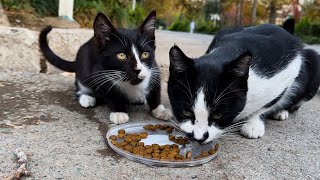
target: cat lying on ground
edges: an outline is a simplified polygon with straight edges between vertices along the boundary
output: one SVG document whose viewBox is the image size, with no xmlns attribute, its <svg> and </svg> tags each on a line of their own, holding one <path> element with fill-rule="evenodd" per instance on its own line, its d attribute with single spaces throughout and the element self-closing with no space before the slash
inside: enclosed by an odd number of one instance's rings
<svg viewBox="0 0 320 180">
<path fill-rule="evenodd" d="M 298 39 L 279 27 L 267 24 L 246 28 L 234 28 L 222 30 L 217 33 L 205 54 L 201 57 L 192 59 L 187 57 L 178 46 L 173 46 L 170 51 L 170 75 L 168 83 L 168 93 L 175 117 L 179 121 L 181 129 L 193 138 L 201 142 L 207 143 L 239 127 L 242 135 L 249 138 L 259 138 L 265 134 L 264 120 L 271 117 L 280 120 L 288 119 L 290 113 L 297 111 L 302 104 L 314 97 L 319 87 L 320 81 L 320 56 L 312 50 L 304 48 Z"/>
<path fill-rule="evenodd" d="M 39 38 L 40 48 L 48 61 L 59 69 L 70 72 L 76 72 L 76 95 L 81 106 L 85 108 L 93 107 L 98 103 L 107 103 L 111 109 L 110 120 L 117 124 L 128 122 L 127 106 L 130 104 L 141 104 L 148 103 L 153 116 L 159 119 L 167 120 L 172 117 L 171 111 L 163 106 L 160 101 L 161 90 L 160 89 L 160 73 L 155 60 L 155 28 L 156 14 L 153 10 L 138 29 L 116 29 L 104 14 L 100 13 L 96 16 L 94 23 L 94 37 L 81 46 L 77 54 L 76 61 L 70 62 L 62 59 L 55 54 L 48 46 L 47 37 L 52 28 L 50 26 L 42 30 Z"/>
</svg>

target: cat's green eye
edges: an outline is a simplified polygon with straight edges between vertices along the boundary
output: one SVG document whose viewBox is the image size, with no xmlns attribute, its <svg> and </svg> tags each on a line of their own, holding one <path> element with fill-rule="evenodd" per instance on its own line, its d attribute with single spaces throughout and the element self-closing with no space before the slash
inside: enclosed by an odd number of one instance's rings
<svg viewBox="0 0 320 180">
<path fill-rule="evenodd" d="M 217 113 L 219 114 L 215 114 L 211 117 L 213 117 L 213 119 L 218 120 L 222 118 L 223 117 L 222 113 Z"/>
<path fill-rule="evenodd" d="M 182 114 L 187 117 L 192 117 L 193 115 L 194 114 L 190 111 L 184 110 L 183 109 Z"/>
<path fill-rule="evenodd" d="M 141 54 L 141 58 L 144 59 L 145 59 L 149 58 L 149 53 L 148 52 L 144 52 Z"/>
<path fill-rule="evenodd" d="M 127 58 L 126 54 L 124 53 L 117 53 L 117 58 L 122 61 L 126 60 Z"/>
</svg>

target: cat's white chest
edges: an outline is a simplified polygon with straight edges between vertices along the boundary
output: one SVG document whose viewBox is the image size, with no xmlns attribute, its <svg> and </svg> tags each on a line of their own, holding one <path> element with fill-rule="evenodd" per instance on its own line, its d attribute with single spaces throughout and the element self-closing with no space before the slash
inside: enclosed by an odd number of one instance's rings
<svg viewBox="0 0 320 180">
<path fill-rule="evenodd" d="M 128 99 L 131 103 L 143 103 L 146 101 L 146 97 L 149 91 L 148 86 L 149 88 L 149 85 L 150 77 L 146 77 L 142 82 L 136 85 L 133 85 L 128 82 L 124 82 L 118 85 L 118 87 L 122 93 L 126 95 Z"/>
</svg>

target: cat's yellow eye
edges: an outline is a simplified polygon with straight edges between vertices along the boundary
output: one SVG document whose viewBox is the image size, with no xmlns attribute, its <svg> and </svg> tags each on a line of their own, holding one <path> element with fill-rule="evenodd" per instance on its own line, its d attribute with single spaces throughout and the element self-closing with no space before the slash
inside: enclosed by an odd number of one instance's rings
<svg viewBox="0 0 320 180">
<path fill-rule="evenodd" d="M 192 117 L 193 115 L 193 113 L 189 111 L 184 110 L 183 109 L 182 114 L 187 117 Z"/>
<path fill-rule="evenodd" d="M 124 53 L 117 53 L 117 58 L 122 61 L 126 60 L 127 58 L 126 54 Z"/>
<path fill-rule="evenodd" d="M 148 52 L 144 52 L 141 54 L 141 58 L 144 59 L 145 59 L 149 58 L 149 53 Z"/>
<path fill-rule="evenodd" d="M 217 113 L 219 114 L 214 114 L 212 117 L 217 120 L 221 119 L 223 117 L 222 113 Z"/>
</svg>

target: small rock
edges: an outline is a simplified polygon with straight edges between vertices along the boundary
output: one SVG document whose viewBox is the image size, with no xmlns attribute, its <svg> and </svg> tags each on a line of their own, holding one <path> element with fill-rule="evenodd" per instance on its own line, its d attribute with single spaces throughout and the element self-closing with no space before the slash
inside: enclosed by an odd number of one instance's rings
<svg viewBox="0 0 320 180">
<path fill-rule="evenodd" d="M 268 151 L 274 151 L 276 150 L 271 147 L 270 148 L 269 146 Z"/>
<path fill-rule="evenodd" d="M 197 179 L 199 177 L 197 175 L 193 175 L 192 174 L 191 179 Z"/>
</svg>

